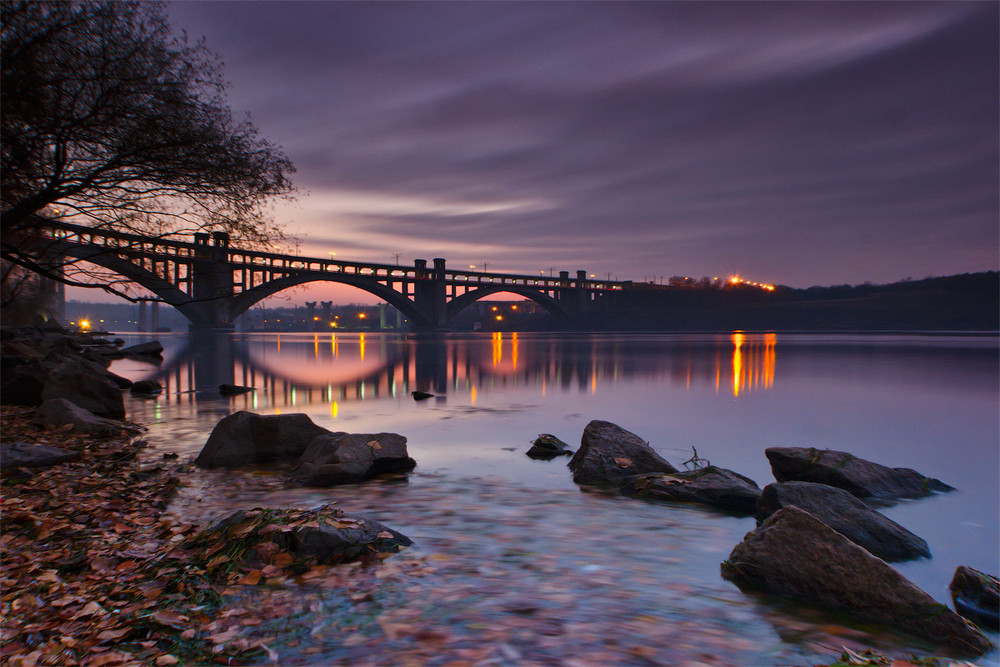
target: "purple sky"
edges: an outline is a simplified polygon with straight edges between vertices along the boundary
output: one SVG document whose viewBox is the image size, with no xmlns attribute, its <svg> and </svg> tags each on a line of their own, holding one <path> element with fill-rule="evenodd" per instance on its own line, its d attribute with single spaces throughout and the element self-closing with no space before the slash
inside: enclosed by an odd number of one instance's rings
<svg viewBox="0 0 1000 667">
<path fill-rule="evenodd" d="M 263 135 L 282 147 L 298 168 L 295 180 L 305 196 L 277 210 L 277 218 L 301 238 L 302 254 L 391 263 L 444 256 L 453 268 L 488 262 L 488 270 L 527 273 L 582 269 L 623 279 L 739 274 L 751 280 L 803 287 L 998 269 L 1000 178 L 998 166 L 998 5 L 994 2 L 879 2 L 485 2 L 174 2 L 168 9 L 175 29 L 205 40 L 225 60 L 232 109 L 248 112 Z"/>
</svg>

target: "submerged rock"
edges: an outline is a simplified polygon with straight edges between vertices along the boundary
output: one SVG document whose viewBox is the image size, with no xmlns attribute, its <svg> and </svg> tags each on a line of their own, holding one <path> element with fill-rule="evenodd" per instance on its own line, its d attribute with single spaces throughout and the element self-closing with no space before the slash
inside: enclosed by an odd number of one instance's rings
<svg viewBox="0 0 1000 667">
<path fill-rule="evenodd" d="M 195 461 L 196 465 L 207 468 L 232 467 L 255 463 L 266 463 L 285 460 L 293 460 L 301 456 L 313 438 L 330 431 L 313 423 L 307 415 L 300 413 L 284 415 L 260 415 L 245 411 L 239 411 L 219 421 Z"/>
<path fill-rule="evenodd" d="M 135 396 L 146 397 L 152 397 L 160 394 L 163 390 L 162 386 L 158 381 L 152 380 L 144 380 L 140 381 L 134 382 L 130 388 L 130 392 Z"/>
<path fill-rule="evenodd" d="M 555 436 L 548 434 L 541 434 L 533 441 L 531 447 L 525 454 L 531 458 L 539 460 L 550 460 L 558 456 L 575 454 L 569 445 Z"/>
<path fill-rule="evenodd" d="M 924 592 L 885 562 L 868 552 L 802 509 L 788 506 L 775 512 L 761 526 L 747 534 L 721 566 L 722 576 L 736 583 L 846 612 L 905 630 L 925 640 L 950 647 L 962 655 L 981 655 L 993 646 L 976 627 Z"/>
<path fill-rule="evenodd" d="M 382 474 L 408 472 L 416 466 L 416 461 L 408 456 L 405 437 L 395 433 L 355 434 L 339 432 L 322 434 L 314 438 L 300 458 L 298 466 L 290 473 L 294 481 L 309 486 L 329 486 L 359 482 Z"/>
<path fill-rule="evenodd" d="M 926 541 L 868 506 L 845 490 L 822 484 L 807 482 L 783 482 L 766 486 L 758 502 L 756 516 L 759 523 L 783 507 L 795 506 L 808 512 L 821 521 L 876 556 L 887 561 L 902 561 L 931 556 Z"/>
<path fill-rule="evenodd" d="M 249 387 L 230 384 L 220 384 L 218 388 L 219 394 L 223 396 L 234 396 L 255 391 L 254 387 Z"/>
<path fill-rule="evenodd" d="M 958 566 L 949 587 L 955 607 L 960 615 L 995 631 L 1000 631 L 1000 581 L 995 577 L 965 566 Z"/>
<path fill-rule="evenodd" d="M 191 540 L 190 546 L 204 548 L 209 555 L 225 547 L 232 556 L 224 560 L 244 569 L 271 566 L 276 571 L 289 567 L 300 571 L 315 563 L 334 564 L 352 561 L 369 554 L 398 552 L 400 548 L 413 544 L 408 537 L 374 520 L 346 515 L 340 510 L 327 506 L 309 510 L 256 508 L 251 510 L 239 510 L 211 522 Z"/>
<path fill-rule="evenodd" d="M 164 348 L 159 341 L 151 341 L 117 349 L 117 352 L 123 355 L 134 356 L 153 356 L 157 357 L 161 356 Z"/>
<path fill-rule="evenodd" d="M 673 473 L 650 473 L 628 477 L 622 480 L 621 487 L 623 493 L 662 500 L 691 502 L 703 504 L 742 514 L 753 514 L 762 491 L 753 480 L 732 471 L 712 466 L 697 470 Z"/>
<path fill-rule="evenodd" d="M 568 464 L 576 484 L 601 485 L 618 485 L 626 477 L 647 473 L 677 473 L 677 469 L 655 452 L 649 444 L 638 436 L 610 422 L 595 420 L 589 423 L 583 433 L 580 447 Z"/>
<path fill-rule="evenodd" d="M 922 497 L 933 493 L 955 490 L 951 486 L 907 468 L 892 468 L 856 457 L 846 452 L 822 449 L 789 447 L 785 448 L 767 448 L 765 452 L 777 482 L 803 481 L 829 485 L 844 489 L 860 498 L 897 499 Z"/>
</svg>

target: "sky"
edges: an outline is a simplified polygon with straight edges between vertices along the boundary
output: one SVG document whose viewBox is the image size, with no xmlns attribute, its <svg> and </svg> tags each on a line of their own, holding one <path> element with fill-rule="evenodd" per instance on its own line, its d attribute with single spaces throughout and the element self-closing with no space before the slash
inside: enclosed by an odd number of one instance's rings
<svg viewBox="0 0 1000 667">
<path fill-rule="evenodd" d="M 299 238 L 298 252 L 314 256 L 391 263 L 444 257 L 452 268 L 474 265 L 492 272 L 541 273 L 564 270 L 627 280 L 740 275 L 749 280 L 802 287 L 996 270 L 1000 264 L 1000 182 L 998 4 L 994 2 L 878 2 L 222 2 L 174 1 L 167 7 L 173 26 L 222 55 L 233 111 L 247 112 L 263 136 L 281 147 L 297 168 L 294 180 L 302 195 L 275 208 L 276 219 Z"/>
</svg>

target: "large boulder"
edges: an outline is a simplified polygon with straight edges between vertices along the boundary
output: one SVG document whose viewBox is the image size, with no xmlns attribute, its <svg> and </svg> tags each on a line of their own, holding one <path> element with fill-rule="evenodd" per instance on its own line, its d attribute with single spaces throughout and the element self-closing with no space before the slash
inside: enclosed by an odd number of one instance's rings
<svg viewBox="0 0 1000 667">
<path fill-rule="evenodd" d="M 79 433 L 98 436 L 113 436 L 121 434 L 123 430 L 132 429 L 121 422 L 97 416 L 85 409 L 66 399 L 59 398 L 48 400 L 37 408 L 31 422 L 35 425 L 45 428 L 57 428 L 70 425 L 70 430 Z"/>
<path fill-rule="evenodd" d="M 54 465 L 79 459 L 82 455 L 77 451 L 69 451 L 45 445 L 31 444 L 23 442 L 0 443 L 0 471 L 6 473 L 21 468 L 28 468 L 49 467 Z"/>
<path fill-rule="evenodd" d="M 721 566 L 722 576 L 740 585 L 758 589 L 849 613 L 902 629 L 930 642 L 949 647 L 963 655 L 981 655 L 993 646 L 978 628 L 924 592 L 885 562 L 854 543 L 807 512 L 793 506 L 775 511 L 761 526 L 747 534 Z"/>
<path fill-rule="evenodd" d="M 756 515 L 759 523 L 783 507 L 794 506 L 804 510 L 874 555 L 887 561 L 902 561 L 931 556 L 928 546 L 924 540 L 870 507 L 843 489 L 809 482 L 782 482 L 766 486 L 757 504 Z"/>
<path fill-rule="evenodd" d="M 67 361 L 57 366 L 49 372 L 41 393 L 42 402 L 60 398 L 66 399 L 100 417 L 111 419 L 124 419 L 126 414 L 124 404 L 123 392 L 115 383 L 101 373 L 96 372 L 88 363 L 82 361 Z"/>
<path fill-rule="evenodd" d="M 875 498 L 885 500 L 922 497 L 937 492 L 952 491 L 952 487 L 938 480 L 925 476 L 914 470 L 905 468 L 892 468 L 856 457 L 846 452 L 824 449 L 789 447 L 765 449 L 765 454 L 770 462 L 775 479 L 780 482 L 793 481 L 803 481 L 829 485 L 844 489 L 860 498 Z"/>
<path fill-rule="evenodd" d="M 284 415 L 260 415 L 245 411 L 240 411 L 219 420 L 195 462 L 198 466 L 207 468 L 234 467 L 255 463 L 263 463 L 296 459 L 302 455 L 314 437 L 329 431 L 313 423 L 307 415 L 301 413 Z"/>
<path fill-rule="evenodd" d="M 761 491 L 753 480 L 732 471 L 714 466 L 708 466 L 698 470 L 674 473 L 650 473 L 628 477 L 621 481 L 621 489 L 623 493 L 662 500 L 700 503 L 740 514 L 754 514 Z"/>
<path fill-rule="evenodd" d="M 301 457 L 298 465 L 291 473 L 292 479 L 307 486 L 328 486 L 358 482 L 386 473 L 409 472 L 417 463 L 408 456 L 405 437 L 394 433 L 352 434 L 338 432 L 321 434 L 313 439 Z"/>
<path fill-rule="evenodd" d="M 949 587 L 955 607 L 959 614 L 995 632 L 1000 631 L 1000 581 L 995 577 L 965 566 L 958 566 Z"/>
<path fill-rule="evenodd" d="M 44 388 L 48 373 L 37 359 L 25 359 L 20 363 L 14 364 L 9 362 L 4 365 L 2 374 L 0 374 L 0 403 L 7 405 L 13 405 L 31 407 L 40 405 L 42 401 L 42 392 Z"/>
<path fill-rule="evenodd" d="M 619 485 L 624 478 L 644 473 L 677 473 L 677 469 L 657 454 L 645 440 L 613 423 L 596 420 L 589 422 L 583 433 L 580 447 L 568 463 L 575 483 L 587 485 Z"/>
</svg>

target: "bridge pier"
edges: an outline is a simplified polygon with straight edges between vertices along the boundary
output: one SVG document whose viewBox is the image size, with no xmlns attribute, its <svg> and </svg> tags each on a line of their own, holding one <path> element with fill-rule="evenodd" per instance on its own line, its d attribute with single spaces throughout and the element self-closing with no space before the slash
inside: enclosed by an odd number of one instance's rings
<svg viewBox="0 0 1000 667">
<path fill-rule="evenodd" d="M 235 326 L 228 314 L 229 306 L 235 294 L 235 287 L 232 267 L 229 263 L 229 235 L 225 232 L 196 232 L 195 237 L 195 258 L 191 267 L 192 291 L 191 295 L 198 312 L 198 317 L 185 313 L 192 321 L 189 331 L 210 329 L 233 330 Z M 213 243 L 209 245 L 210 235 Z"/>
<path fill-rule="evenodd" d="M 414 291 L 414 300 L 417 308 L 425 318 L 427 323 L 423 328 L 433 330 L 448 330 L 446 281 L 445 270 L 446 260 L 442 258 L 434 258 L 434 270 L 428 270 L 426 260 L 419 259 L 414 261 L 418 276 Z"/>
</svg>

